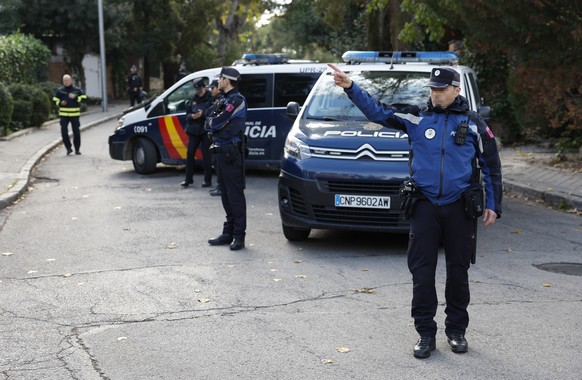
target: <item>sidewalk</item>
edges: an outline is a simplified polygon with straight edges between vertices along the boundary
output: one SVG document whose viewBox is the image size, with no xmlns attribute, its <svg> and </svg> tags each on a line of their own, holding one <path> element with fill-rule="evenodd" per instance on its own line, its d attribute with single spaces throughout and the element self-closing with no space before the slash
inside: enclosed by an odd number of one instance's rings
<svg viewBox="0 0 582 380">
<path fill-rule="evenodd" d="M 543 164 L 553 153 L 533 147 L 523 147 L 519 148 L 502 148 L 500 152 L 503 170 L 504 191 L 535 201 L 542 201 L 546 204 L 568 210 L 575 209 L 582 212 L 582 172 L 571 170 L 559 169 Z M 32 169 L 44 155 L 56 147 L 62 145 L 58 120 L 54 120 L 45 124 L 40 128 L 31 128 L 0 139 L 0 209 L 7 207 L 15 201 L 28 189 Z M 108 104 L 108 112 L 102 112 L 100 106 L 94 106 L 86 113 L 81 116 L 81 129 L 83 130 L 119 117 L 127 106 L 126 103 Z"/>
<path fill-rule="evenodd" d="M 28 188 L 30 181 L 30 175 L 34 166 L 41 160 L 43 156 L 55 148 L 62 145 L 59 120 L 55 119 L 45 123 L 41 128 L 28 128 L 5 137 L 0 137 L 0 209 L 7 207 L 19 198 Z M 102 112 L 101 106 L 90 106 L 89 110 L 81 115 L 81 131 L 85 130 L 104 122 L 120 117 L 128 104 L 124 103 L 118 103 L 108 104 L 107 112 Z"/>
<path fill-rule="evenodd" d="M 523 197 L 533 201 L 542 201 L 546 204 L 566 210 L 575 210 L 582 213 L 582 171 L 573 169 L 560 169 L 543 163 L 551 161 L 555 156 L 554 152 L 534 146 L 524 146 L 516 148 L 504 148 L 500 149 L 504 188 L 505 192 Z"/>
</svg>

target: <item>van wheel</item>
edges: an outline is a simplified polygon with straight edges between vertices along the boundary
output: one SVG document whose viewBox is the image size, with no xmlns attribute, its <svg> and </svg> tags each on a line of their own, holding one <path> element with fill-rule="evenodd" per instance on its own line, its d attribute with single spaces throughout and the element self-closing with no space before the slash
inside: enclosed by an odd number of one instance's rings
<svg viewBox="0 0 582 380">
<path fill-rule="evenodd" d="M 140 174 L 151 174 L 155 172 L 157 161 L 157 151 L 155 145 L 149 139 L 139 138 L 135 143 L 133 147 L 132 158 L 133 165 L 136 172 Z"/>
<path fill-rule="evenodd" d="M 299 229 L 283 225 L 282 224 L 283 233 L 287 240 L 292 241 L 302 241 L 307 239 L 309 235 L 311 230 L 309 229 Z"/>
</svg>

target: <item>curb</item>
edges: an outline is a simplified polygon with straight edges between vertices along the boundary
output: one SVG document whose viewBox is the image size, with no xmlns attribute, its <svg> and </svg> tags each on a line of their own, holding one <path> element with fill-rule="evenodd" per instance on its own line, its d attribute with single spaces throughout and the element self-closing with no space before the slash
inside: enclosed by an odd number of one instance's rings
<svg viewBox="0 0 582 380">
<path fill-rule="evenodd" d="M 578 199 L 571 196 L 567 196 L 561 195 L 547 191 L 539 190 L 531 187 L 527 187 L 510 181 L 504 181 L 503 185 L 505 193 L 534 201 L 540 201 L 549 206 L 563 210 L 567 210 L 582 211 L 582 199 Z"/>
<path fill-rule="evenodd" d="M 30 183 L 30 174 L 37 163 L 48 153 L 62 143 L 60 136 L 36 152 L 33 156 L 28 159 L 16 177 L 14 185 L 4 193 L 0 195 L 0 210 L 9 206 L 18 200 L 24 193 L 27 190 Z M 103 123 L 120 117 L 122 113 L 118 114 L 114 114 L 92 122 L 82 126 L 79 130 L 83 131 Z M 42 125 L 50 125 L 55 122 L 51 121 L 49 122 Z M 25 130 L 25 133 L 19 134 L 21 135 L 30 132 Z"/>
</svg>

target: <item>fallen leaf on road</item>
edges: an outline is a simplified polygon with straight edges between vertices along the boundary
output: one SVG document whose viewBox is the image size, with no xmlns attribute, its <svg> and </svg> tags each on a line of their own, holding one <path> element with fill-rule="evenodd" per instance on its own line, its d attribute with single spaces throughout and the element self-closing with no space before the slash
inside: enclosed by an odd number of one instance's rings
<svg viewBox="0 0 582 380">
<path fill-rule="evenodd" d="M 68 273 L 67 273 L 62 276 L 66 278 L 73 276 L 71 275 L 73 274 Z"/>
<path fill-rule="evenodd" d="M 273 279 L 274 282 L 278 282 L 282 280 L 280 279 L 274 278 L 276 279 Z"/>
<path fill-rule="evenodd" d="M 10 252 L 3 252 L 2 255 L 6 256 L 10 256 L 14 254 Z"/>
<path fill-rule="evenodd" d="M 302 262 L 302 260 L 294 260 L 294 263 L 298 264 Z"/>
<path fill-rule="evenodd" d="M 129 338 L 125 337 L 118 337 L 117 340 L 119 341 L 126 340 Z"/>
<path fill-rule="evenodd" d="M 30 270 L 26 273 L 31 274 L 33 274 L 39 272 L 36 270 Z"/>
<path fill-rule="evenodd" d="M 337 351 L 341 353 L 346 353 L 350 351 L 350 349 L 346 347 L 341 347 L 337 348 Z"/>
<path fill-rule="evenodd" d="M 515 234 L 520 234 L 521 232 L 521 231 L 517 229 L 515 230 L 514 230 L 510 233 Z"/>
<path fill-rule="evenodd" d="M 366 288 L 359 288 L 354 290 L 359 293 L 375 294 L 375 290 L 374 289 Z"/>
<path fill-rule="evenodd" d="M 177 243 L 173 242 L 172 242 L 168 244 L 166 248 L 169 249 L 173 249 L 177 248 Z"/>
<path fill-rule="evenodd" d="M 327 359 L 322 359 L 322 362 L 325 364 L 333 364 L 335 361 L 333 359 L 325 358 Z"/>
<path fill-rule="evenodd" d="M 306 275 L 297 275 L 294 277 L 303 279 L 307 277 Z"/>
<path fill-rule="evenodd" d="M 544 283 L 543 286 L 544 287 L 552 287 L 552 284 L 548 283 Z"/>
<path fill-rule="evenodd" d="M 57 260 L 53 258 L 52 258 L 46 259 L 47 262 L 52 262 Z"/>
<path fill-rule="evenodd" d="M 202 303 L 206 303 L 210 302 L 210 299 L 203 298 L 199 298 L 201 299 L 198 299 L 198 302 Z"/>
</svg>

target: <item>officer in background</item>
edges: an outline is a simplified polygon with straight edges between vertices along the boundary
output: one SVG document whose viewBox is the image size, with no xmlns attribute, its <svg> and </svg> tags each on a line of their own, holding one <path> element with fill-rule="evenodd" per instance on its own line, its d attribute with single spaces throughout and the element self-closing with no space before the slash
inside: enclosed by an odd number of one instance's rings
<svg viewBox="0 0 582 380">
<path fill-rule="evenodd" d="M 244 193 L 244 181 L 243 148 L 242 144 L 247 110 L 246 100 L 237 89 L 240 77 L 240 73 L 232 67 L 223 67 L 220 73 L 218 81 L 218 88 L 224 95 L 212 116 L 207 117 L 206 127 L 212 134 L 214 143 L 212 149 L 215 153 L 218 179 L 222 192 L 221 197 L 223 206 L 226 213 L 226 221 L 223 226 L 222 234 L 208 241 L 210 245 L 230 245 L 230 250 L 239 250 L 245 247 L 246 223 L 246 201 Z"/>
<path fill-rule="evenodd" d="M 208 133 L 205 129 L 206 111 L 211 104 L 212 98 L 210 92 L 206 90 L 206 85 L 203 78 L 194 78 L 193 84 L 196 94 L 186 105 L 186 119 L 187 123 L 185 129 L 188 136 L 187 155 L 187 161 L 185 179 L 181 184 L 182 187 L 187 187 L 193 183 L 194 168 L 195 162 L 195 152 L 200 147 L 203 157 L 204 180 L 201 187 L 211 187 L 212 165 L 209 149 L 211 143 L 209 138 Z"/>
<path fill-rule="evenodd" d="M 409 269 L 413 278 L 413 293 L 411 313 L 420 338 L 414 348 L 413 353 L 416 358 L 427 358 L 436 347 L 435 340 L 437 325 L 434 320 L 438 304 L 435 286 L 435 275 L 440 242 L 444 245 L 446 262 L 445 313 L 445 332 L 450 349 L 457 354 L 469 350 L 465 334 L 469 321 L 467 310 L 470 300 L 468 270 L 476 247 L 477 217 L 481 216 L 485 226 L 492 225 L 502 212 L 502 181 L 500 160 L 495 140 L 492 132 L 476 112 L 470 111 L 467 99 L 460 95 L 460 75 L 456 70 L 446 67 L 432 69 L 429 83 L 430 95 L 426 109 L 405 105 L 392 106 L 379 103 L 364 91 L 343 72 L 332 64 L 328 64 L 334 71 L 334 83 L 344 88 L 345 93 L 370 121 L 408 133 L 411 150 L 409 167 L 411 178 L 403 203 L 411 206 L 405 211 L 411 223 L 407 256 Z M 482 172 L 486 200 L 483 206 L 483 190 L 479 179 Z"/>
<path fill-rule="evenodd" d="M 212 98 L 212 103 L 210 107 L 206 111 L 207 116 L 212 115 L 220 102 L 220 100 L 223 96 L 222 92 L 218 88 L 218 80 L 215 79 L 210 83 L 209 88 Z M 221 190 L 220 183 L 218 179 L 219 176 L 217 174 L 217 186 L 209 191 L 211 196 L 221 196 Z M 215 163 L 215 157 L 212 153 L 212 160 L 214 164 L 216 172 L 218 172 L 218 169 Z"/>
<path fill-rule="evenodd" d="M 140 76 L 137 72 L 137 68 L 136 65 L 132 65 L 130 69 L 130 73 L 128 75 L 126 79 L 126 85 L 128 94 L 130 101 L 130 106 L 133 107 L 137 102 L 138 104 L 142 102 L 142 89 L 143 85 L 142 80 Z"/>
<path fill-rule="evenodd" d="M 87 97 L 81 89 L 73 85 L 73 80 L 70 75 L 65 74 L 62 79 L 64 86 L 57 89 L 53 100 L 59 109 L 59 113 L 62 139 L 66 149 L 66 154 L 69 155 L 73 152 L 69 136 L 68 127 L 70 122 L 73 132 L 73 143 L 76 155 L 81 155 L 80 148 L 81 143 L 80 126 L 81 102 L 86 101 Z"/>
</svg>

